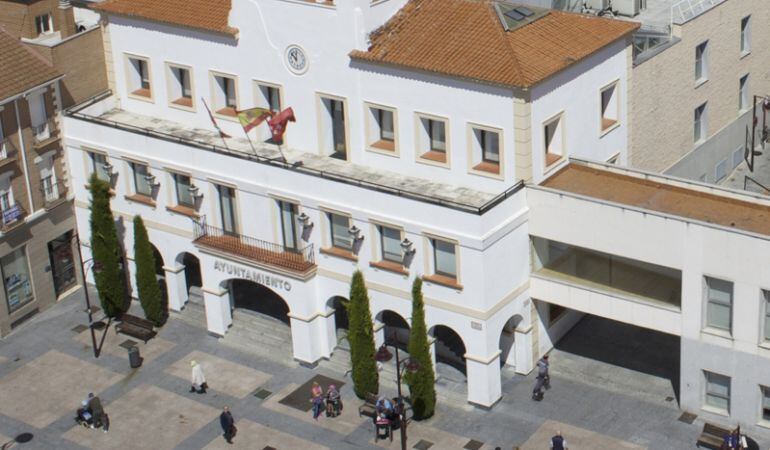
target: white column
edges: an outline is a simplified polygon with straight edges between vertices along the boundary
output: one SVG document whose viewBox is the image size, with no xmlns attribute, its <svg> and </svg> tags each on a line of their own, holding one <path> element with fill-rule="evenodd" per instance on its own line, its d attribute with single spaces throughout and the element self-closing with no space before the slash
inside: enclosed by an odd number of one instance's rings
<svg viewBox="0 0 770 450">
<path fill-rule="evenodd" d="M 180 312 L 188 300 L 188 296 L 184 268 L 184 266 L 172 267 L 163 266 L 165 273 L 165 280 L 167 288 L 168 300 L 168 304 L 169 310 Z"/>
<path fill-rule="evenodd" d="M 375 352 L 382 345 L 385 343 L 385 324 L 377 321 L 375 321 L 373 325 L 373 332 L 375 344 Z"/>
<path fill-rule="evenodd" d="M 499 357 L 501 352 L 498 350 L 488 357 L 482 358 L 465 353 L 467 374 L 468 398 L 468 402 L 484 408 L 491 408 L 501 397 L 501 378 Z"/>
<path fill-rule="evenodd" d="M 322 327 L 325 332 L 323 342 L 325 344 L 325 348 L 323 351 L 324 357 L 329 358 L 337 345 L 337 339 L 338 339 L 335 322 L 335 318 L 336 310 L 329 307 L 319 320 L 322 320 Z"/>
<path fill-rule="evenodd" d="M 220 336 L 224 336 L 228 328 L 232 323 L 232 318 L 229 295 L 229 290 L 223 289 L 211 290 L 207 288 L 203 288 L 204 301 L 208 331 L 213 334 Z"/>
<path fill-rule="evenodd" d="M 533 326 L 529 326 L 525 328 L 516 328 L 515 333 L 514 348 L 510 351 L 515 353 L 515 372 L 519 374 L 529 374 L 533 368 L 532 342 L 533 334 Z"/>
<path fill-rule="evenodd" d="M 438 378 L 437 366 L 436 351 L 436 338 L 432 336 L 428 335 L 428 342 L 431 359 L 434 373 L 434 377 Z"/>
<path fill-rule="evenodd" d="M 326 318 L 319 314 L 308 318 L 289 313 L 288 315 L 291 322 L 291 328 L 293 355 L 294 359 L 304 365 L 314 366 L 321 358 L 325 356 L 324 351 L 328 350 L 328 342 L 324 342 L 323 338 L 327 336 L 327 329 Z"/>
</svg>

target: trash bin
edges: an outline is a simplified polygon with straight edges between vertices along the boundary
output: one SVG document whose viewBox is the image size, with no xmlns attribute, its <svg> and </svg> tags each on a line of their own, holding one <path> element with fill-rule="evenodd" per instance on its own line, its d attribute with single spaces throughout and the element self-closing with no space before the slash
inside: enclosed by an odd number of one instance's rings
<svg viewBox="0 0 770 450">
<path fill-rule="evenodd" d="M 135 346 L 131 346 L 128 350 L 129 363 L 131 368 L 138 368 L 142 365 L 143 359 L 140 354 L 139 348 Z"/>
</svg>

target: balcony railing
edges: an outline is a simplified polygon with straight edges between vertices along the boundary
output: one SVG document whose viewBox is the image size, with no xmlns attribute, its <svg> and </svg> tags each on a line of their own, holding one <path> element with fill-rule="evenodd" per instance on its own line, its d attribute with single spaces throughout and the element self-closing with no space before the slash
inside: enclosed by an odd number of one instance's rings
<svg viewBox="0 0 770 450">
<path fill-rule="evenodd" d="M 56 125 L 53 119 L 49 119 L 44 122 L 40 124 L 31 126 L 31 130 L 33 135 L 33 139 L 35 144 L 40 144 L 45 142 L 54 137 L 56 129 Z"/>
<path fill-rule="evenodd" d="M 9 207 L 2 209 L 2 218 L 0 221 L 0 229 L 4 232 L 10 231 L 13 228 L 23 223 L 26 212 L 22 206 L 18 203 L 9 206 Z"/>
<path fill-rule="evenodd" d="M 1 166 L 4 162 L 13 160 L 17 154 L 17 149 L 9 137 L 4 139 L 0 139 L 0 164 Z"/>
<path fill-rule="evenodd" d="M 47 209 L 57 205 L 66 198 L 66 185 L 64 182 L 60 181 L 54 183 L 50 183 L 42 179 L 40 188 L 43 198 L 44 204 Z"/>
<path fill-rule="evenodd" d="M 301 249 L 292 249 L 285 246 L 264 241 L 251 237 L 227 232 L 220 228 L 205 224 L 205 220 L 194 220 L 194 240 L 196 244 L 269 265 L 295 272 L 304 273 L 315 267 L 313 245 L 310 244 Z"/>
</svg>

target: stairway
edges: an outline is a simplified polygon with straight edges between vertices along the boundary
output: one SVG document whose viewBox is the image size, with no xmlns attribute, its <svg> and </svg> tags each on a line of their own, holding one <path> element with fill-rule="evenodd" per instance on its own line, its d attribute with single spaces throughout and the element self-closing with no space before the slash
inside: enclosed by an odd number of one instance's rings
<svg viewBox="0 0 770 450">
<path fill-rule="evenodd" d="M 223 344 L 247 352 L 257 354 L 271 359 L 285 362 L 293 360 L 293 353 L 290 327 L 280 320 L 258 313 L 243 309 L 236 309 L 234 313 L 233 322 L 225 337 L 218 339 Z"/>
</svg>

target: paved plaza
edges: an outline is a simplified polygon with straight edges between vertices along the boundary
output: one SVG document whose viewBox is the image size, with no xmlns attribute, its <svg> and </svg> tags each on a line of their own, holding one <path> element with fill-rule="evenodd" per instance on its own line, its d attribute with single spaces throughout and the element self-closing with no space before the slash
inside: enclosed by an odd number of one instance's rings
<svg viewBox="0 0 770 450">
<path fill-rule="evenodd" d="M 286 354 L 271 358 L 223 344 L 182 315 L 174 313 L 155 339 L 137 345 L 145 359 L 142 368 L 130 369 L 124 336 L 109 330 L 101 357 L 93 358 L 90 333 L 74 329 L 86 320 L 81 290 L 29 321 L 0 342 L 0 445 L 23 433 L 32 433 L 33 440 L 13 447 L 21 449 L 223 449 L 227 448 L 320 450 L 324 449 L 399 448 L 398 438 L 375 442 L 371 422 L 356 413 L 361 402 L 352 395 L 351 379 L 335 365 L 323 363 L 313 369 L 287 362 Z M 504 369 L 503 399 L 490 411 L 473 408 L 439 383 L 437 416 L 428 421 L 409 425 L 409 448 L 456 449 L 547 449 L 550 436 L 560 429 L 573 449 L 692 449 L 704 422 L 697 418 L 691 425 L 678 420 L 682 412 L 678 410 L 670 381 L 640 371 L 625 369 L 580 354 L 579 348 L 557 348 L 552 354 L 552 386 L 542 403 L 530 401 L 533 376 L 523 377 Z M 294 391 L 317 375 L 344 381 L 342 392 L 345 407 L 340 417 L 314 420 Z M 90 391 L 100 396 L 112 423 L 109 433 L 75 426 L 75 410 Z M 203 367 L 211 389 L 204 395 L 189 393 L 190 360 L 197 360 Z M 233 446 L 225 443 L 217 417 L 225 404 L 232 409 L 238 430 Z M 382 392 L 395 396 L 393 381 L 383 374 Z M 751 433 L 763 449 L 767 449 L 770 435 Z"/>
</svg>

